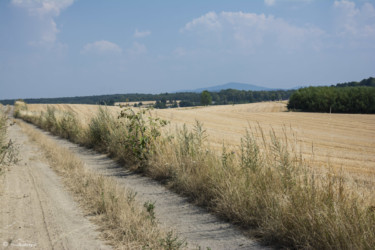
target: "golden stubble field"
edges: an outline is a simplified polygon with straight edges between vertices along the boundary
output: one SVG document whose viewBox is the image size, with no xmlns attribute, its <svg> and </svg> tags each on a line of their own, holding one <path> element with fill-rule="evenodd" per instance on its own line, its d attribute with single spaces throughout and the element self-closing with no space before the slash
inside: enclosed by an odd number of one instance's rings
<svg viewBox="0 0 375 250">
<path fill-rule="evenodd" d="M 298 148 L 307 161 L 312 160 L 317 167 L 331 167 L 337 170 L 341 170 L 361 178 L 373 181 L 375 176 L 375 115 L 349 114 L 306 113 L 294 112 L 286 112 L 286 102 L 264 102 L 260 103 L 234 105 L 152 110 L 153 114 L 171 122 L 168 129 L 172 131 L 175 127 L 184 124 L 190 127 L 194 125 L 196 120 L 202 122 L 208 133 L 210 144 L 220 151 L 224 142 L 229 148 L 238 146 L 247 129 L 261 127 L 266 135 L 273 129 L 278 136 L 286 136 L 290 139 L 296 138 Z M 90 119 L 98 110 L 98 106 L 94 105 L 52 104 L 56 109 L 75 112 L 82 123 L 87 124 Z M 42 104 L 28 104 L 28 111 L 46 111 L 48 105 Z M 112 106 L 107 108 L 115 115 L 121 112 L 121 108 Z"/>
</svg>

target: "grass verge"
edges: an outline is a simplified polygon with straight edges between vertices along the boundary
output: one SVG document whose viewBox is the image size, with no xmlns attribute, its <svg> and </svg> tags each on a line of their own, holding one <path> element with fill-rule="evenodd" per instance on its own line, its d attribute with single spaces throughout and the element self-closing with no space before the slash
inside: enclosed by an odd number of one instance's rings
<svg viewBox="0 0 375 250">
<path fill-rule="evenodd" d="M 152 216 L 153 211 L 143 207 L 135 201 L 135 193 L 131 191 L 119 186 L 113 178 L 104 176 L 91 172 L 84 167 L 82 162 L 73 154 L 68 150 L 60 147 L 49 138 L 25 123 L 19 122 L 22 129 L 26 134 L 42 148 L 52 168 L 62 177 L 65 184 L 74 194 L 89 214 L 94 215 L 94 221 L 100 226 L 103 237 L 118 249 L 179 249 L 184 246 L 183 242 L 174 236 L 173 232 L 167 232 L 158 227 L 157 221 Z"/>
<path fill-rule="evenodd" d="M 0 104 L 0 173 L 1 175 L 4 171 L 4 167 L 13 163 L 16 163 L 18 160 L 17 155 L 18 157 L 18 150 L 13 141 L 11 140 L 8 141 L 7 133 L 8 121 L 8 117 L 9 107 L 5 107 Z"/>
<path fill-rule="evenodd" d="M 263 238 L 264 242 L 290 248 L 325 249 L 371 249 L 375 244 L 375 208 L 373 187 L 367 187 L 340 173 L 318 170 L 309 164 L 300 156 L 295 138 L 284 137 L 279 139 L 272 130 L 268 135 L 260 128 L 254 128 L 245 135 L 238 148 L 229 150 L 224 145 L 221 154 L 213 151 L 207 142 L 204 127 L 198 121 L 193 131 L 184 127 L 169 134 L 160 135 L 160 128 L 165 122 L 148 116 L 144 110 L 138 113 L 127 109 L 117 118 L 111 116 L 104 108 L 91 121 L 87 128 L 78 124 L 79 132 L 77 142 L 106 152 L 130 166 L 156 179 L 161 180 L 178 192 L 190 197 L 197 203 L 205 206 L 225 218 L 246 228 L 255 228 L 255 233 Z M 56 109 L 53 115 L 47 113 L 38 115 L 20 112 L 21 117 L 58 135 L 60 119 L 55 117 Z"/>
</svg>

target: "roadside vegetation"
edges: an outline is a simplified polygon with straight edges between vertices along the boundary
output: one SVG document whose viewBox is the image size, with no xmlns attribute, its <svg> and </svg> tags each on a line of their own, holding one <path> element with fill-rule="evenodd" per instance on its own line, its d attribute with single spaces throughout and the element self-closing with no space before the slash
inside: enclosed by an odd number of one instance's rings
<svg viewBox="0 0 375 250">
<path fill-rule="evenodd" d="M 17 156 L 18 154 L 17 148 L 14 144 L 12 140 L 8 140 L 7 135 L 8 117 L 9 107 L 5 107 L 1 105 L 0 106 L 0 175 L 2 174 L 4 170 L 4 166 L 11 165 L 9 164 L 16 163 L 18 160 Z"/>
<path fill-rule="evenodd" d="M 258 127 L 248 131 L 243 138 L 239 147 L 227 149 L 224 144 L 221 154 L 213 150 L 208 143 L 206 131 L 199 121 L 191 131 L 185 126 L 167 134 L 160 132 L 166 121 L 154 118 L 144 110 L 137 112 L 126 108 L 119 117 L 113 117 L 105 108 L 101 108 L 88 125 L 78 123 L 73 113 L 62 113 L 50 107 L 45 113 L 28 113 L 25 104 L 17 103 L 15 113 L 19 117 L 53 133 L 62 136 L 82 145 L 106 152 L 129 167 L 161 181 L 176 191 L 189 197 L 196 203 L 207 207 L 217 214 L 251 231 L 256 235 L 262 238 L 264 242 L 290 248 L 337 249 L 371 249 L 375 244 L 375 204 L 373 188 L 350 178 L 343 173 L 315 168 L 303 159 L 298 149 L 297 139 L 288 137 L 286 131 L 284 137 L 277 137 L 274 131 L 267 132 Z"/>
<path fill-rule="evenodd" d="M 149 204 L 142 205 L 137 203 L 136 198 L 136 193 L 119 186 L 113 178 L 101 175 L 91 172 L 85 168 L 82 162 L 73 154 L 68 150 L 60 147 L 45 135 L 25 123 L 19 123 L 24 132 L 34 141 L 40 145 L 53 169 L 62 177 L 65 184 L 74 194 L 87 212 L 92 215 L 91 219 L 99 225 L 103 237 L 118 249 L 180 249 L 185 247 L 185 243 L 175 236 L 174 232 L 165 230 L 159 227 L 157 221 L 154 217 L 153 211 L 154 207 Z M 70 118 L 63 116 L 61 121 L 66 118 L 68 121 L 73 122 Z M 52 129 L 51 124 L 48 124 L 48 128 Z M 53 119 L 50 115 L 48 119 Z M 67 137 L 71 139 L 75 137 Z"/>
</svg>

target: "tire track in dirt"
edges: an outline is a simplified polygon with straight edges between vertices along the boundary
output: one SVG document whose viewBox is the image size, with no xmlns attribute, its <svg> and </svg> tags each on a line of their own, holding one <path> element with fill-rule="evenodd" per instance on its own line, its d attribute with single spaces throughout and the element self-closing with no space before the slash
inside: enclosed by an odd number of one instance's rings
<svg viewBox="0 0 375 250">
<path fill-rule="evenodd" d="M 140 202 L 155 202 L 155 215 L 160 224 L 166 228 L 175 230 L 182 239 L 186 239 L 189 248 L 199 249 L 266 249 L 254 240 L 249 239 L 242 231 L 229 223 L 224 222 L 204 209 L 189 203 L 187 198 L 182 197 L 172 192 L 152 179 L 138 175 L 124 168 L 103 154 L 99 154 L 91 150 L 81 147 L 66 140 L 53 136 L 46 132 L 43 132 L 55 141 L 58 145 L 68 149 L 82 160 L 87 168 L 101 174 L 114 177 L 117 182 L 121 185 L 136 192 L 136 199 Z"/>
<path fill-rule="evenodd" d="M 77 204 L 65 189 L 60 179 L 49 166 L 43 156 L 39 147 L 29 141 L 26 135 L 22 133 L 18 125 L 13 125 L 8 129 L 9 137 L 19 145 L 20 161 L 16 164 L 9 167 L 5 174 L 0 176 L 0 249 L 22 249 L 26 248 L 43 249 L 112 249 L 97 238 L 99 234 L 96 227 L 83 214 Z"/>
</svg>

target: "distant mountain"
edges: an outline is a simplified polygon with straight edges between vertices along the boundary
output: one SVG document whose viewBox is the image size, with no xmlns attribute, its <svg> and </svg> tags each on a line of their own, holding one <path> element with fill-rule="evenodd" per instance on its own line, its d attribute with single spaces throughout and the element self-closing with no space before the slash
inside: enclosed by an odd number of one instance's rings
<svg viewBox="0 0 375 250">
<path fill-rule="evenodd" d="M 249 91 L 247 90 L 256 91 L 266 91 L 275 90 L 273 89 L 267 88 L 255 85 L 250 84 L 238 83 L 234 82 L 230 82 L 225 84 L 213 86 L 212 87 L 200 88 L 199 89 L 180 91 L 183 92 L 193 92 L 198 93 L 203 91 L 206 90 L 210 92 L 218 92 L 222 90 L 229 89 L 244 90 Z"/>
</svg>

